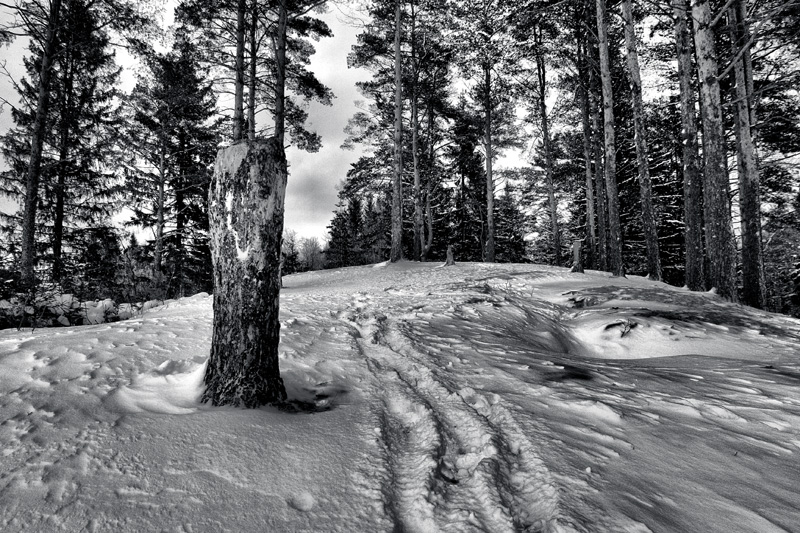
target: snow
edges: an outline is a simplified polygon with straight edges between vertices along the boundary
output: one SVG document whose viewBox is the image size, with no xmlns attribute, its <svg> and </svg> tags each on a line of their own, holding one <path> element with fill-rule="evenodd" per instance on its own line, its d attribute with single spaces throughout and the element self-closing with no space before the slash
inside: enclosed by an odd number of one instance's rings
<svg viewBox="0 0 800 533">
<path fill-rule="evenodd" d="M 635 277 L 614 279 L 600 272 L 575 273 L 537 265 L 429 264 L 405 262 L 286 276 L 281 296 L 281 370 L 290 399 L 314 408 L 241 410 L 198 404 L 211 334 L 211 297 L 205 294 L 157 305 L 118 323 L 0 332 L 0 531 L 232 531 L 530 531 L 553 532 L 586 531 L 800 531 L 800 393 L 800 321 L 724 302 L 715 294 L 691 292 Z"/>
</svg>

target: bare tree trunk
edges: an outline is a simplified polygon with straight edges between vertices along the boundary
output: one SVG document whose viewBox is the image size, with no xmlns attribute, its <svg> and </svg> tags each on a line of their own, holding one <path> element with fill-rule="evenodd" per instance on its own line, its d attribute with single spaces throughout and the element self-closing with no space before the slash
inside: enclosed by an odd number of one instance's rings
<svg viewBox="0 0 800 533">
<path fill-rule="evenodd" d="M 431 102 L 429 100 L 428 105 L 428 114 L 427 125 L 429 145 L 429 152 L 428 156 L 430 171 L 425 183 L 425 216 L 427 223 L 427 238 L 424 244 L 422 252 L 422 260 L 426 261 L 432 245 L 434 236 L 434 224 L 431 201 L 432 190 L 433 168 L 435 157 L 435 149 L 433 139 L 434 116 Z"/>
<path fill-rule="evenodd" d="M 286 2 L 289 0 L 281 0 L 279 6 L 277 33 L 275 39 L 275 61 L 276 59 L 275 98 L 274 135 L 282 147 L 285 145 L 285 97 L 286 71 L 287 61 L 286 56 L 288 15 Z"/>
<path fill-rule="evenodd" d="M 36 214 L 43 147 L 47 124 L 47 118 L 52 70 L 53 57 L 55 53 L 57 31 L 60 22 L 61 0 L 52 0 L 41 63 L 36 112 L 31 135 L 31 152 L 29 160 L 25 184 L 25 201 L 22 222 L 22 237 L 20 261 L 21 285 L 28 290 L 32 290 L 35 284 L 34 264 L 36 257 L 35 239 L 36 225 Z"/>
<path fill-rule="evenodd" d="M 735 61 L 734 66 L 736 108 L 735 120 L 737 148 L 739 194 L 742 240 L 742 303 L 758 308 L 763 308 L 766 300 L 762 245 L 759 184 L 759 172 L 754 143 L 751 132 L 751 116 L 749 103 L 751 96 L 748 92 L 744 58 Z M 749 38 L 743 26 L 744 21 L 740 20 L 738 5 L 728 9 L 729 25 L 732 29 L 731 50 L 733 56 L 738 55 L 740 45 L 746 45 Z"/>
<path fill-rule="evenodd" d="M 69 157 L 70 125 L 72 118 L 72 108 L 74 104 L 73 85 L 74 66 L 71 58 L 67 58 L 64 68 L 64 82 L 62 98 L 61 123 L 59 145 L 59 160 L 57 182 L 55 190 L 56 200 L 53 225 L 52 248 L 53 257 L 52 270 L 53 281 L 60 282 L 63 275 L 63 244 L 65 204 L 67 189 L 67 175 Z M 67 44 L 67 49 L 72 49 L 72 34 L 70 34 Z"/>
<path fill-rule="evenodd" d="M 495 230 L 494 215 L 493 211 L 494 207 L 494 186 L 492 170 L 493 149 L 492 148 L 492 118 L 491 95 L 491 66 L 485 63 L 484 66 L 485 84 L 484 107 L 485 116 L 484 121 L 484 128 L 486 159 L 486 195 L 487 217 L 487 234 L 484 261 L 491 263 L 495 262 Z"/>
<path fill-rule="evenodd" d="M 160 284 L 163 246 L 163 238 L 165 222 L 164 212 L 165 208 L 166 163 L 166 137 L 166 133 L 162 128 L 160 142 L 160 148 L 158 176 L 159 180 L 157 185 L 156 212 L 157 219 L 156 224 L 156 231 L 154 247 L 154 253 L 153 274 Z"/>
<path fill-rule="evenodd" d="M 257 44 L 256 40 L 257 36 L 258 18 L 258 0 L 253 0 L 251 7 L 251 21 L 249 30 L 250 52 L 249 57 L 250 61 L 249 65 L 248 110 L 248 140 L 252 143 L 255 139 L 255 117 L 257 74 Z"/>
<path fill-rule="evenodd" d="M 643 107 L 641 78 L 631 0 L 623 0 L 623 13 L 625 21 L 625 37 L 627 52 L 627 63 L 631 84 L 632 103 L 634 120 L 635 140 L 642 212 L 641 215 L 647 252 L 648 278 L 657 281 L 661 280 L 662 276 L 656 217 L 654 211 L 651 179 L 649 171 L 649 153 L 647 144 L 645 120 Z"/>
<path fill-rule="evenodd" d="M 680 87 L 680 99 L 682 130 L 682 142 L 684 197 L 685 265 L 685 284 L 691 290 L 697 291 L 705 289 L 704 256 L 703 249 L 703 230 L 702 179 L 700 174 L 694 92 L 692 81 L 691 46 L 691 36 L 688 29 L 688 3 L 684 0 L 674 0 L 673 9 L 675 25 L 676 53 L 678 61 L 678 76 Z"/>
<path fill-rule="evenodd" d="M 285 401 L 286 393 L 279 369 L 279 307 L 281 240 L 283 231 L 283 211 L 287 174 L 283 146 L 275 137 L 263 142 L 241 143 L 221 149 L 218 153 L 209 195 L 210 241 L 214 271 L 214 320 L 211 353 L 204 379 L 206 387 L 200 400 L 217 405 L 231 405 L 251 408 Z"/>
<path fill-rule="evenodd" d="M 593 140 L 592 144 L 594 168 L 594 177 L 598 238 L 598 268 L 603 271 L 608 271 L 609 267 L 608 260 L 608 228 L 607 207 L 602 155 L 603 134 L 600 120 L 599 97 L 596 93 L 598 88 L 594 87 L 592 92 L 596 95 L 590 99 L 592 122 Z M 591 78 L 595 78 L 592 74 Z"/>
<path fill-rule="evenodd" d="M 546 183 L 548 192 L 549 211 L 553 241 L 553 265 L 561 266 L 561 237 L 558 219 L 557 204 L 555 196 L 555 189 L 553 177 L 553 159 L 546 103 L 546 70 L 543 53 L 541 36 L 538 30 L 534 28 L 534 38 L 536 42 L 536 61 L 539 90 L 539 107 L 545 158 Z"/>
<path fill-rule="evenodd" d="M 243 139 L 243 124 L 244 120 L 243 109 L 244 75 L 244 57 L 246 0 L 238 0 L 237 9 L 236 44 L 235 71 L 235 87 L 233 125 L 233 141 L 237 142 Z"/>
<path fill-rule="evenodd" d="M 720 296 L 733 301 L 737 300 L 736 285 L 736 249 L 731 225 L 730 194 L 727 171 L 726 150 L 718 72 L 718 65 L 715 47 L 715 34 L 710 25 L 712 18 L 709 0 L 695 0 L 692 6 L 697 67 L 702 105 L 704 161 L 704 203 L 706 250 L 708 255 L 711 283 Z"/>
<path fill-rule="evenodd" d="M 396 262 L 402 259 L 402 209 L 403 205 L 402 178 L 403 171 L 402 154 L 402 60 L 401 55 L 402 9 L 401 0 L 396 0 L 394 53 L 395 69 L 394 148 L 394 165 L 392 211 L 392 239 L 390 257 L 391 262 Z"/>
<path fill-rule="evenodd" d="M 607 21 L 605 0 L 596 0 L 598 39 L 600 58 L 600 66 L 604 113 L 605 157 L 605 180 L 608 208 L 608 218 L 610 233 L 608 248 L 611 271 L 614 276 L 625 276 L 622 258 L 622 239 L 619 209 L 619 202 L 616 178 L 616 153 L 614 123 L 612 83 L 611 79 Z"/>
<path fill-rule="evenodd" d="M 421 260 L 425 244 L 423 209 L 421 182 L 418 148 L 419 144 L 418 121 L 418 105 L 416 97 L 416 80 L 415 80 L 410 103 L 411 107 L 412 149 L 412 158 L 414 183 L 413 187 L 414 205 L 414 260 Z"/>
<path fill-rule="evenodd" d="M 579 75 L 584 82 L 577 88 L 580 94 L 583 141 L 583 148 L 585 179 L 586 211 L 587 265 L 591 268 L 597 268 L 597 234 L 595 218 L 595 205 L 594 184 L 592 166 L 592 132 L 590 118 L 589 89 L 586 56 L 586 50 L 587 42 L 577 35 Z"/>
</svg>

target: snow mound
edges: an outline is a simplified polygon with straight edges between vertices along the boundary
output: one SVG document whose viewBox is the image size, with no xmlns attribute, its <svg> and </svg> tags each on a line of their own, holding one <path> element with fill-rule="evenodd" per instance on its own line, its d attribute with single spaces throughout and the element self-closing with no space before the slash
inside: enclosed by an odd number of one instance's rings
<svg viewBox="0 0 800 533">
<path fill-rule="evenodd" d="M 199 407 L 199 400 L 203 390 L 203 378 L 207 363 L 199 364 L 190 360 L 168 360 L 149 372 L 135 376 L 129 386 L 122 386 L 109 396 L 108 403 L 110 407 L 123 413 L 135 413 L 148 412 L 164 414 L 187 414 L 196 412 Z"/>
</svg>

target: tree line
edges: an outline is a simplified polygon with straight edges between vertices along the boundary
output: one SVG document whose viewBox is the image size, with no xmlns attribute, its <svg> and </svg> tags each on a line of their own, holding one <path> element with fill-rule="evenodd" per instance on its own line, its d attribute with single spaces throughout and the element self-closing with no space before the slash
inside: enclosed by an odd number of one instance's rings
<svg viewBox="0 0 800 533">
<path fill-rule="evenodd" d="M 572 241 L 582 239 L 589 268 L 644 275 L 771 310 L 797 314 L 800 309 L 800 175 L 800 101 L 797 96 L 800 13 L 797 0 L 742 0 L 657 3 L 595 0 L 541 1 L 499 0 L 373 0 L 361 5 L 367 16 L 347 61 L 372 73 L 359 87 L 365 100 L 348 125 L 345 148 L 358 146 L 364 152 L 345 177 L 325 250 L 315 249 L 311 263 L 296 264 L 298 242 L 284 241 L 284 270 L 345 266 L 389 259 L 442 260 L 451 245 L 460 261 L 533 261 L 566 266 Z M 324 2 L 313 0 L 183 0 L 165 48 L 151 45 L 161 36 L 157 4 L 124 0 L 18 0 L 8 6 L 14 17 L 0 28 L 0 39 L 27 38 L 26 76 L 15 85 L 21 102 L 8 102 L 16 126 L 0 139 L 0 148 L 9 169 L 0 174 L 0 191 L 19 202 L 21 210 L 2 219 L 2 274 L 23 292 L 47 281 L 69 291 L 104 272 L 95 292 L 131 287 L 174 297 L 211 288 L 207 191 L 218 144 L 271 136 L 310 152 L 319 149 L 321 138 L 305 127 L 308 100 L 330 105 L 333 94 L 307 69 L 315 41 L 332 34 L 316 14 Z M 110 218 L 123 205 L 132 206 L 131 224 L 152 231 L 146 244 L 120 237 Z M 134 89 L 128 94 L 117 90 L 120 71 L 117 51 L 124 48 L 140 60 Z M 513 151 L 524 153 L 525 164 L 499 167 L 498 158 Z"/>
<path fill-rule="evenodd" d="M 448 245 L 454 246 L 457 259 L 476 261 L 534 261 L 569 266 L 568 247 L 582 239 L 588 266 L 620 276 L 630 272 L 696 290 L 713 290 L 726 299 L 796 315 L 799 309 L 800 194 L 800 102 L 796 89 L 800 76 L 800 4 L 793 0 L 750 2 L 743 0 L 656 3 L 598 0 L 520 2 L 516 0 L 421 0 L 368 2 L 370 21 L 361 29 L 349 63 L 371 71 L 371 79 L 358 86 L 366 100 L 349 122 L 346 147 L 359 146 L 365 153 L 350 169 L 340 191 L 340 202 L 330 226 L 329 252 L 336 266 L 385 259 L 442 260 Z M 497 171 L 497 159 L 504 153 L 522 148 L 526 162 Z"/>
</svg>

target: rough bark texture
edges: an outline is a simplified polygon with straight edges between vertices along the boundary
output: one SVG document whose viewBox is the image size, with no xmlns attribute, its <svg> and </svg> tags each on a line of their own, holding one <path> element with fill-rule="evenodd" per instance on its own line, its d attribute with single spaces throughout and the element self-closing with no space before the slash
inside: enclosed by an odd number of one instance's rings
<svg viewBox="0 0 800 533">
<path fill-rule="evenodd" d="M 742 242 L 742 302 L 753 307 L 763 308 L 766 300 L 763 260 L 760 209 L 759 172 L 752 132 L 751 116 L 749 103 L 751 96 L 748 91 L 745 63 L 743 58 L 735 61 L 734 66 L 736 112 L 735 117 L 737 146 L 738 176 Z M 739 51 L 739 46 L 744 45 L 750 39 L 739 15 L 739 10 L 736 6 L 729 8 L 729 18 L 733 29 L 732 34 L 731 53 L 735 56 Z"/>
<path fill-rule="evenodd" d="M 249 30 L 249 58 L 248 97 L 248 124 L 247 132 L 248 140 L 252 142 L 255 138 L 256 89 L 257 81 L 257 44 L 256 36 L 258 24 L 258 0 L 252 0 L 251 9 L 251 18 Z"/>
<path fill-rule="evenodd" d="M 579 239 L 573 241 L 573 265 L 570 272 L 579 273 L 584 273 L 582 248 L 583 240 Z"/>
<path fill-rule="evenodd" d="M 32 130 L 31 141 L 31 151 L 25 185 L 25 199 L 22 226 L 22 237 L 20 263 L 21 283 L 27 289 L 32 289 L 35 284 L 34 264 L 36 257 L 35 241 L 36 215 L 42 155 L 47 118 L 50 93 L 50 81 L 52 74 L 52 63 L 55 50 L 57 29 L 59 25 L 61 0 L 52 0 L 46 38 L 46 42 L 42 57 L 35 118 Z"/>
<path fill-rule="evenodd" d="M 616 178 L 616 155 L 613 104 L 613 98 L 608 39 L 608 32 L 605 0 L 596 0 L 598 38 L 604 115 L 605 181 L 607 198 L 609 230 L 608 253 L 611 273 L 616 276 L 625 276 L 622 258 L 622 240 L 617 183 Z"/>
<path fill-rule="evenodd" d="M 410 103 L 411 107 L 412 148 L 413 174 L 414 182 L 413 186 L 414 206 L 414 260 L 421 261 L 425 246 L 425 233 L 421 182 L 421 178 L 419 166 L 419 156 L 418 152 L 419 142 L 418 105 L 415 92 L 416 84 L 415 84 Z"/>
<path fill-rule="evenodd" d="M 279 322 L 280 254 L 287 169 L 282 144 L 273 138 L 266 141 L 249 144 L 241 143 L 221 149 L 218 153 L 209 195 L 210 241 L 214 271 L 214 321 L 211 354 L 205 376 L 206 389 L 202 396 L 203 402 L 252 408 L 285 400 L 286 395 L 278 364 Z"/>
<path fill-rule="evenodd" d="M 402 157 L 402 80 L 401 45 L 401 17 L 402 13 L 400 0 L 397 0 L 395 12 L 395 29 L 394 52 L 395 81 L 394 164 L 392 207 L 392 238 L 390 256 L 391 262 L 396 262 L 402 259 L 402 206 L 403 202 L 402 181 L 403 166 Z"/>
<path fill-rule="evenodd" d="M 660 281 L 662 276 L 656 217 L 653 204 L 651 177 L 649 171 L 649 154 L 646 137 L 646 130 L 643 107 L 641 78 L 631 0 L 622 0 L 623 12 L 625 23 L 625 38 L 627 53 L 627 64 L 631 85 L 631 90 L 637 160 L 641 204 L 642 210 L 641 215 L 647 252 L 648 279 Z"/>
<path fill-rule="evenodd" d="M 700 174 L 694 92 L 692 81 L 691 39 L 688 27 L 688 3 L 684 0 L 674 0 L 673 7 L 675 26 L 676 52 L 678 63 L 678 75 L 680 90 L 680 103 L 682 127 L 682 142 L 685 238 L 685 284 L 691 290 L 698 291 L 705 290 L 704 256 L 703 249 L 703 229 L 702 178 Z"/>
<path fill-rule="evenodd" d="M 714 30 L 708 26 L 711 20 L 711 7 L 708 0 L 696 0 L 693 4 L 694 32 L 703 125 L 704 178 L 703 182 L 706 248 L 712 286 L 721 297 L 736 301 L 736 249 L 732 230 L 725 140 L 720 92 Z"/>
<path fill-rule="evenodd" d="M 244 57 L 246 0 L 238 0 L 237 9 L 236 44 L 235 69 L 234 115 L 233 116 L 233 142 L 243 139 L 243 124 L 244 120 L 243 109 L 244 77 Z"/>
<path fill-rule="evenodd" d="M 487 217 L 487 233 L 484 260 L 490 263 L 495 262 L 495 234 L 494 211 L 494 185 L 492 169 L 493 150 L 492 145 L 492 130 L 491 83 L 491 65 L 484 64 L 485 85 L 484 106 L 485 117 L 484 118 L 484 137 L 486 157 L 486 195 Z"/>
</svg>

